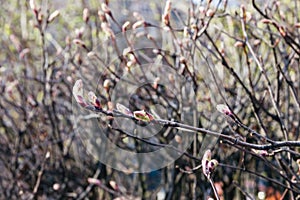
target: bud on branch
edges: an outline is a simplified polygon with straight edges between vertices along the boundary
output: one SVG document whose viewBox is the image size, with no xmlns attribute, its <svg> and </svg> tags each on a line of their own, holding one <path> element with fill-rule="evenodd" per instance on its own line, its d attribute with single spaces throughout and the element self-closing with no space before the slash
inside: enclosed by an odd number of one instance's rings
<svg viewBox="0 0 300 200">
<path fill-rule="evenodd" d="M 146 122 L 150 122 L 150 121 L 154 120 L 154 117 L 150 114 L 143 110 L 141 111 L 134 111 L 133 114 L 136 119 L 139 120 Z"/>
</svg>

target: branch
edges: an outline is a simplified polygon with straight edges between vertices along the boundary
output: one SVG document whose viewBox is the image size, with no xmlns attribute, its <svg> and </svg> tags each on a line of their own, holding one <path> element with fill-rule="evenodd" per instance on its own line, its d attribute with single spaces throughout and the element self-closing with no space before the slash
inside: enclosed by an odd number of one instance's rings
<svg viewBox="0 0 300 200">
<path fill-rule="evenodd" d="M 149 123 L 160 124 L 165 126 L 170 127 L 176 128 L 180 130 L 185 130 L 191 132 L 193 132 L 199 134 L 201 133 L 206 134 L 223 139 L 232 143 L 232 144 L 254 149 L 259 150 L 274 150 L 283 147 L 300 147 L 300 141 L 273 141 L 272 143 L 266 144 L 254 144 L 242 141 L 235 137 L 223 134 L 219 132 L 208 130 L 204 128 L 201 128 L 184 124 L 177 122 L 161 119 L 154 119 L 150 121 L 149 122 Z M 89 105 L 83 107 L 88 110 L 92 111 L 96 113 L 101 113 L 107 116 L 114 117 L 119 117 L 131 119 L 135 121 L 138 121 L 133 115 L 125 114 L 117 110 L 109 111 Z"/>
</svg>

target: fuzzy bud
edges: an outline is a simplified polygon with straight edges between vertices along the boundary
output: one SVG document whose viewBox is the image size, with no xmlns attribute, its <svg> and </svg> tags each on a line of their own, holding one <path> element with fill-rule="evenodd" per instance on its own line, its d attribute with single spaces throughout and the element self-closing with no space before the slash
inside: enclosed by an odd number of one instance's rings
<svg viewBox="0 0 300 200">
<path fill-rule="evenodd" d="M 82 60 L 81 55 L 80 53 L 76 53 L 74 57 L 74 61 L 78 64 L 81 65 L 82 64 Z"/>
<path fill-rule="evenodd" d="M 98 16 L 101 22 L 107 22 L 107 19 L 104 13 L 100 10 L 98 12 Z"/>
<path fill-rule="evenodd" d="M 74 39 L 73 42 L 73 43 L 82 47 L 86 49 L 86 45 L 85 44 L 82 40 L 78 39 Z"/>
<path fill-rule="evenodd" d="M 228 116 L 233 114 L 230 109 L 229 109 L 227 105 L 223 104 L 220 104 L 216 106 L 217 110 L 222 113 Z"/>
<path fill-rule="evenodd" d="M 95 107 L 101 109 L 102 107 L 99 100 L 95 94 L 93 93 L 95 92 L 90 91 L 88 94 L 89 100 Z"/>
<path fill-rule="evenodd" d="M 78 29 L 76 27 L 75 32 L 75 34 L 77 39 L 81 39 L 83 35 L 83 32 L 86 30 L 84 29 L 86 28 L 82 27 Z"/>
<path fill-rule="evenodd" d="M 127 21 L 123 24 L 122 28 L 122 32 L 125 32 L 128 28 L 130 24 L 130 23 L 131 22 Z"/>
<path fill-rule="evenodd" d="M 29 3 L 31 9 L 33 10 L 37 10 L 36 7 L 35 1 L 34 0 L 30 0 Z"/>
<path fill-rule="evenodd" d="M 89 106 L 88 105 L 83 97 L 79 95 L 76 96 L 74 95 L 77 102 L 79 104 L 83 107 Z"/>
<path fill-rule="evenodd" d="M 170 26 L 170 17 L 171 5 L 171 1 L 169 0 L 167 0 L 163 15 L 162 16 L 162 21 L 166 26 Z"/>
<path fill-rule="evenodd" d="M 234 46 L 237 47 L 244 47 L 244 43 L 240 41 L 236 41 L 238 42 L 235 42 Z"/>
<path fill-rule="evenodd" d="M 154 79 L 153 86 L 153 88 L 156 89 L 158 88 L 158 86 L 160 79 L 161 78 L 157 77 Z"/>
<path fill-rule="evenodd" d="M 101 27 L 104 33 L 109 36 L 113 39 L 115 38 L 115 35 L 111 28 L 110 28 L 108 23 L 104 22 L 105 23 L 101 23 Z"/>
<path fill-rule="evenodd" d="M 73 87 L 73 93 L 72 91 L 74 98 L 75 96 L 75 99 L 77 102 L 78 103 L 83 107 L 86 107 L 88 105 L 85 101 L 83 97 L 83 84 L 81 79 L 80 79 L 76 81 Z"/>
<path fill-rule="evenodd" d="M 122 113 L 126 115 L 132 115 L 132 113 L 129 108 L 128 108 L 125 106 L 121 104 L 117 103 L 116 106 L 117 110 Z"/>
<path fill-rule="evenodd" d="M 215 171 L 215 170 L 218 165 L 218 161 L 216 159 L 212 159 L 214 160 L 209 161 L 207 167 L 207 172 L 210 174 Z"/>
<path fill-rule="evenodd" d="M 215 13 L 212 9 L 208 9 L 206 13 L 207 18 L 208 17 L 212 17 Z"/>
<path fill-rule="evenodd" d="M 105 81 L 104 79 L 103 86 L 106 91 L 108 91 L 111 86 L 113 86 L 113 84 L 111 80 L 110 79 L 106 79 Z"/>
<path fill-rule="evenodd" d="M 88 8 L 85 8 L 83 11 L 83 21 L 86 23 L 88 23 L 90 15 Z"/>
<path fill-rule="evenodd" d="M 87 57 L 90 58 L 94 58 L 92 57 L 96 56 L 96 53 L 92 51 L 91 51 L 87 53 Z"/>
<path fill-rule="evenodd" d="M 57 17 L 61 14 L 60 13 L 58 10 L 54 10 L 56 11 L 52 12 L 48 18 L 47 22 L 50 23 Z"/>
<path fill-rule="evenodd" d="M 110 15 L 111 15 L 111 11 L 107 5 L 108 4 L 102 3 L 101 6 L 102 11 L 107 14 Z"/>
<path fill-rule="evenodd" d="M 142 26 L 144 26 L 144 22 L 145 24 L 144 20 L 140 20 L 136 22 L 132 25 L 132 29 L 134 30 Z"/>
<path fill-rule="evenodd" d="M 76 81 L 73 87 L 73 95 L 78 95 L 83 96 L 83 83 L 81 79 L 80 79 Z"/>
<path fill-rule="evenodd" d="M 98 179 L 92 178 L 88 178 L 88 180 L 87 180 L 89 184 L 100 185 L 102 184 L 100 180 Z"/>
<path fill-rule="evenodd" d="M 28 48 L 23 49 L 20 53 L 19 56 L 20 59 L 24 59 L 24 58 L 30 51 L 30 49 Z"/>
<path fill-rule="evenodd" d="M 139 120 L 146 122 L 149 122 L 155 118 L 150 114 L 143 110 L 141 111 L 134 111 L 133 114 L 136 119 Z"/>
<path fill-rule="evenodd" d="M 202 170 L 204 175 L 207 176 L 208 172 L 207 174 L 207 168 L 208 164 L 211 159 L 211 150 L 206 150 L 203 156 L 201 164 L 202 164 Z"/>
<path fill-rule="evenodd" d="M 114 181 L 109 181 L 110 186 L 116 191 L 120 191 L 119 190 L 118 184 Z"/>
<path fill-rule="evenodd" d="M 218 164 L 218 161 L 215 159 L 211 160 L 211 152 L 212 151 L 208 150 L 204 153 L 204 155 L 202 159 L 202 170 L 204 175 L 209 179 L 211 175 L 215 170 Z"/>
<path fill-rule="evenodd" d="M 40 12 L 38 12 L 37 16 L 37 20 L 40 25 L 41 25 L 42 22 L 44 18 L 44 14 Z"/>
<path fill-rule="evenodd" d="M 268 19 L 263 19 L 259 22 L 261 22 L 265 24 L 269 24 L 273 23 L 272 20 Z"/>
<path fill-rule="evenodd" d="M 35 15 L 35 17 L 37 17 L 39 13 L 39 9 L 36 5 L 35 0 L 30 0 L 29 3 L 30 8 L 32 9 Z"/>
</svg>

